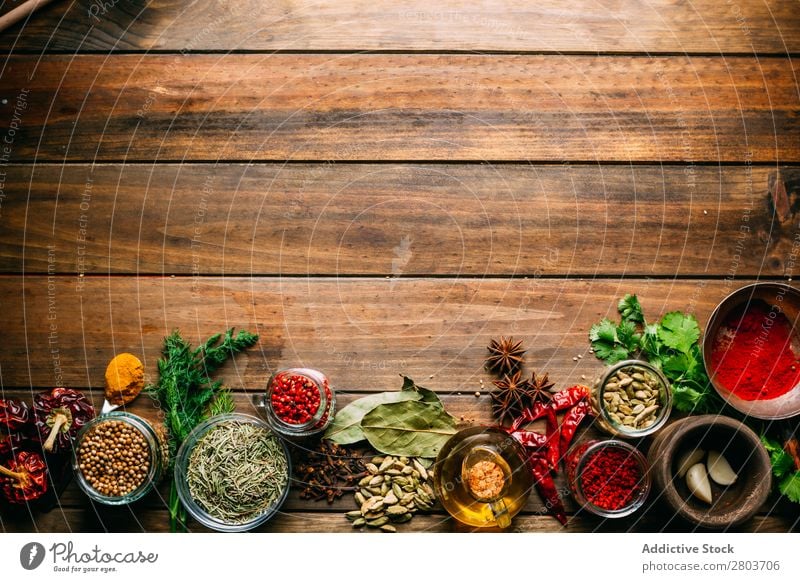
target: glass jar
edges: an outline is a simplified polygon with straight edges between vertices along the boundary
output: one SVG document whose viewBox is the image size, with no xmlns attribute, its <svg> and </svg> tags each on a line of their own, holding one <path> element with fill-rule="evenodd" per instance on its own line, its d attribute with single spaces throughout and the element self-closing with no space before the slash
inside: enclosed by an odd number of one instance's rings
<svg viewBox="0 0 800 582">
<path fill-rule="evenodd" d="M 165 466 L 169 463 L 168 449 L 163 428 L 159 430 L 148 421 L 131 413 L 120 411 L 115 411 L 95 418 L 82 427 L 77 435 L 73 452 L 73 467 L 79 487 L 94 501 L 107 505 L 124 505 L 136 501 L 153 489 L 160 480 Z M 113 425 L 122 425 L 135 431 L 142 437 L 145 453 L 148 461 L 146 470 L 142 474 L 142 480 L 133 489 L 117 495 L 102 492 L 94 487 L 84 473 L 84 468 L 89 460 L 83 456 L 89 454 L 90 448 L 88 443 L 98 430 L 111 427 Z M 124 484 L 125 475 L 113 474 L 116 484 Z M 120 452 L 125 453 L 124 447 Z"/>
<path fill-rule="evenodd" d="M 325 375 L 317 370 L 306 368 L 291 368 L 275 373 L 269 380 L 265 396 L 257 404 L 265 409 L 266 419 L 271 428 L 280 435 L 289 438 L 302 438 L 323 433 L 333 419 L 335 411 L 335 393 Z"/>
<path fill-rule="evenodd" d="M 672 394 L 669 382 L 660 370 L 647 362 L 640 360 L 626 360 L 608 367 L 591 392 L 591 404 L 597 418 L 597 424 L 611 436 L 627 438 L 640 438 L 656 432 L 667 422 L 672 408 Z M 658 406 L 651 417 L 639 426 L 623 422 L 626 418 L 635 420 L 639 414 L 646 414 L 652 405 Z M 656 393 L 653 397 L 642 398 L 642 391 L 649 395 Z M 622 409 L 626 405 L 630 410 Z"/>
<path fill-rule="evenodd" d="M 205 527 L 222 532 L 243 532 L 251 530 L 264 524 L 277 514 L 287 497 L 291 484 L 292 467 L 289 450 L 284 441 L 274 436 L 269 427 L 262 419 L 239 413 L 228 413 L 211 417 L 194 428 L 182 444 L 175 458 L 174 477 L 178 497 L 190 515 Z M 249 424 L 262 429 L 280 443 L 286 459 L 286 483 L 279 496 L 271 506 L 248 521 L 242 522 L 229 522 L 212 515 L 194 499 L 187 477 L 190 470 L 191 457 L 197 443 L 211 431 L 227 423 Z"/>
<path fill-rule="evenodd" d="M 575 444 L 568 451 L 565 458 L 567 482 L 574 499 L 586 510 L 596 515 L 607 518 L 617 518 L 627 516 L 635 512 L 645 503 L 651 488 L 651 478 L 647 461 L 640 451 L 628 443 L 618 440 L 603 440 L 593 439 Z"/>
</svg>

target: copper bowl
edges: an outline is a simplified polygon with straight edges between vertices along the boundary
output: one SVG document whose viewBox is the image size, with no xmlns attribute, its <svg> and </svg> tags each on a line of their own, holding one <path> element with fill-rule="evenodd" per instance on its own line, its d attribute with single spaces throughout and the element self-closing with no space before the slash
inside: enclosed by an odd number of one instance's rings
<svg viewBox="0 0 800 582">
<path fill-rule="evenodd" d="M 788 285 L 780 283 L 755 283 L 743 287 L 730 294 L 719 303 L 709 319 L 703 341 L 703 360 L 711 382 L 716 391 L 729 405 L 748 416 L 768 420 L 784 419 L 800 414 L 800 382 L 785 394 L 770 400 L 745 400 L 735 395 L 717 380 L 715 370 L 711 364 L 711 355 L 713 347 L 722 326 L 731 313 L 754 303 L 763 302 L 769 307 L 783 313 L 792 325 L 793 331 L 792 349 L 796 354 L 800 354 L 800 291 Z"/>
</svg>

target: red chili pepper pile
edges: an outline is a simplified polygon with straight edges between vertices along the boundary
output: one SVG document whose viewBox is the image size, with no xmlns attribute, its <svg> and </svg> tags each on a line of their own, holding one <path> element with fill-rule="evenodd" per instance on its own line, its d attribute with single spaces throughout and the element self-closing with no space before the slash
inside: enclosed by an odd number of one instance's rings
<svg viewBox="0 0 800 582">
<path fill-rule="evenodd" d="M 310 422 L 318 412 L 321 404 L 321 398 L 320 391 L 316 383 L 303 375 L 284 373 L 274 377 L 270 403 L 273 410 L 279 419 L 289 424 L 300 425 Z M 326 398 L 330 401 L 331 396 L 330 389 L 326 382 L 324 386 Z M 327 414 L 318 423 L 323 424 L 327 419 Z"/>
<path fill-rule="evenodd" d="M 67 455 L 49 455 L 46 460 L 38 443 L 44 440 L 43 452 L 67 452 L 70 448 L 72 439 L 80 428 L 94 416 L 94 408 L 81 392 L 64 388 L 56 388 L 35 396 L 33 413 L 26 403 L 13 399 L 0 399 L 0 492 L 5 500 L 13 504 L 23 504 L 39 499 L 47 493 L 50 480 L 48 469 L 58 474 L 69 465 Z"/>
<path fill-rule="evenodd" d="M 537 490 L 545 502 L 547 509 L 565 526 L 567 522 L 566 513 L 555 485 L 553 474 L 558 468 L 559 461 L 568 448 L 581 422 L 592 413 L 589 403 L 589 388 L 581 384 L 556 392 L 548 402 L 538 402 L 513 421 L 510 428 L 503 428 L 525 447 L 528 452 L 528 463 L 533 474 Z M 540 418 L 546 418 L 546 431 L 544 435 L 533 431 L 522 430 L 521 427 Z M 559 426 L 556 412 L 567 411 Z"/>
</svg>

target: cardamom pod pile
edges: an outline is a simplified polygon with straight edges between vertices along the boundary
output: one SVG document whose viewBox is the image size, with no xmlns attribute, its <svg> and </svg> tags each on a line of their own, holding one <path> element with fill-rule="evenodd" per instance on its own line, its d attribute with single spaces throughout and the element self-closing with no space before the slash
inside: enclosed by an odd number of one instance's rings
<svg viewBox="0 0 800 582">
<path fill-rule="evenodd" d="M 415 513 L 432 509 L 435 502 L 434 492 L 430 482 L 433 476 L 429 468 L 432 461 L 424 459 L 388 456 L 376 456 L 365 466 L 369 474 L 360 480 L 354 497 L 359 509 L 349 512 L 345 514 L 355 528 L 367 527 L 379 529 L 385 532 L 396 532 L 395 524 L 409 522 Z"/>
</svg>

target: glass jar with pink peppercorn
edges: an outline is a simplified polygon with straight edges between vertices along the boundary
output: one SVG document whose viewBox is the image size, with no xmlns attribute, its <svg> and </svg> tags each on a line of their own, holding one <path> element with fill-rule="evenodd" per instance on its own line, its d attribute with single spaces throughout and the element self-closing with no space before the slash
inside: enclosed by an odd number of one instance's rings
<svg viewBox="0 0 800 582">
<path fill-rule="evenodd" d="M 270 378 L 263 403 L 266 413 L 266 418 L 271 427 L 281 435 L 291 438 L 308 437 L 323 432 L 333 420 L 335 409 L 335 394 L 326 376 L 317 370 L 306 368 L 292 368 L 277 372 Z"/>
</svg>

